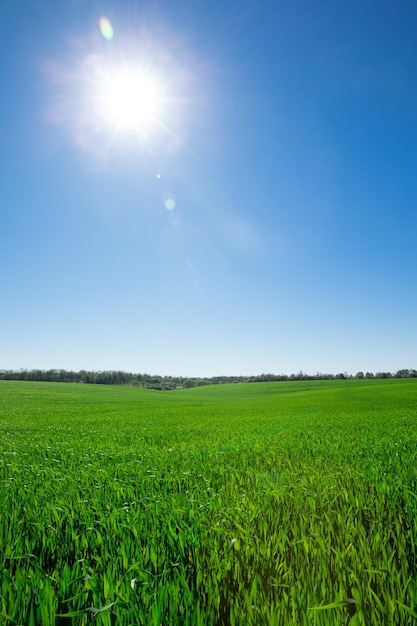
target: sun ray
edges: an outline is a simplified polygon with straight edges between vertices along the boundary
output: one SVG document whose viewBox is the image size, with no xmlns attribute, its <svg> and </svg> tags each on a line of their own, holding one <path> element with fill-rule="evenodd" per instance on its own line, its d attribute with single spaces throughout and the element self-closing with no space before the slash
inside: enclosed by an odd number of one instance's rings
<svg viewBox="0 0 417 626">
<path fill-rule="evenodd" d="M 53 81 L 60 87 L 54 89 L 54 98 L 51 102 L 50 117 L 66 124 L 74 142 L 81 150 L 94 152 L 100 160 L 113 151 L 117 152 L 124 147 L 131 149 L 136 145 L 144 154 L 158 153 L 175 154 L 181 150 L 196 153 L 187 140 L 188 114 L 192 111 L 190 95 L 194 76 L 192 72 L 177 62 L 176 58 L 163 47 L 159 45 L 147 34 L 137 46 L 128 41 L 122 44 L 115 40 L 112 24 L 106 18 L 102 18 L 99 25 L 103 41 L 101 48 L 95 41 L 89 48 L 85 47 L 75 59 L 72 69 L 53 63 L 50 69 Z"/>
</svg>

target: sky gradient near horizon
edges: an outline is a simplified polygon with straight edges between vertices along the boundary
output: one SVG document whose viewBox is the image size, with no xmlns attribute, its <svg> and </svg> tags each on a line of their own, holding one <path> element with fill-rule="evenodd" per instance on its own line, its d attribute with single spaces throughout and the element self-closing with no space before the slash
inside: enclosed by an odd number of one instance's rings
<svg viewBox="0 0 417 626">
<path fill-rule="evenodd" d="M 417 367 L 417 5 L 414 1 L 356 0 L 336 3 L 302 0 L 203 2 L 160 0 L 67 0 L 62 2 L 3 0 L 0 11 L 3 27 L 0 59 L 2 128 L 0 183 L 0 257 L 2 266 L 0 320 L 0 369 L 49 368 L 128 371 L 191 376 L 246 375 L 263 373 L 389 371 Z M 150 107 L 137 118 L 137 93 L 123 90 L 121 80 L 133 81 L 144 71 L 153 87 Z"/>
</svg>

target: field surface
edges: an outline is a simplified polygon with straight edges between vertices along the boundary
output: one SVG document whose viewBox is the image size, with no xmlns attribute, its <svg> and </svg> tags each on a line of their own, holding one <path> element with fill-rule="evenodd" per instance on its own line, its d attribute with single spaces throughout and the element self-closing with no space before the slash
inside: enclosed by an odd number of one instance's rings
<svg viewBox="0 0 417 626">
<path fill-rule="evenodd" d="M 264 626 L 417 624 L 417 379 L 393 379 L 264 383 L 213 386 L 166 393 L 126 387 L 0 381 L 0 623 L 9 626 L 88 625 L 260 625 Z"/>
</svg>

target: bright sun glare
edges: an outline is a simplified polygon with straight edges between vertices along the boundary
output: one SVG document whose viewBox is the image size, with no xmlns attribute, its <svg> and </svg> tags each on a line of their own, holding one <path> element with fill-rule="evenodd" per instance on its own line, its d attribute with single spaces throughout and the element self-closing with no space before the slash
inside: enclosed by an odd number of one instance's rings
<svg viewBox="0 0 417 626">
<path fill-rule="evenodd" d="M 88 43 L 88 54 L 82 46 L 80 55 L 77 48 L 71 67 L 63 63 L 50 62 L 45 69 L 50 76 L 52 87 L 48 115 L 53 122 L 59 121 L 68 128 L 76 145 L 85 151 L 90 151 L 107 156 L 113 147 L 137 146 L 145 154 L 150 154 L 156 146 L 171 151 L 186 146 L 183 135 L 184 109 L 186 101 L 184 90 L 190 89 L 190 71 L 177 64 L 177 60 L 144 31 L 140 44 L 136 47 L 129 37 L 117 38 L 109 20 L 103 16 L 98 22 L 103 41 L 92 39 Z"/>
<path fill-rule="evenodd" d="M 161 100 L 158 90 L 158 86 L 155 80 L 144 72 L 124 68 L 120 70 L 115 70 L 107 77 L 106 86 L 100 97 L 107 122 L 114 126 L 116 130 L 134 130 L 139 133 L 147 132 L 154 123 L 158 124 L 159 107 Z"/>
</svg>

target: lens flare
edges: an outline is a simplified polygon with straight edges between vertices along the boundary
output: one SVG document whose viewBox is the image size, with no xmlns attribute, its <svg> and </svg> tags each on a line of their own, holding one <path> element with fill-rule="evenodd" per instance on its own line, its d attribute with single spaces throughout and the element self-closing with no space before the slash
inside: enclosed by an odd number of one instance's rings
<svg viewBox="0 0 417 626">
<path fill-rule="evenodd" d="M 173 194 L 169 192 L 163 194 L 162 199 L 164 205 L 167 211 L 172 211 L 174 210 L 176 205 L 175 198 Z"/>
<path fill-rule="evenodd" d="M 99 21 L 99 25 L 100 31 L 103 37 L 106 41 L 112 41 L 114 37 L 114 31 L 111 22 L 105 17 L 101 17 Z"/>
</svg>

